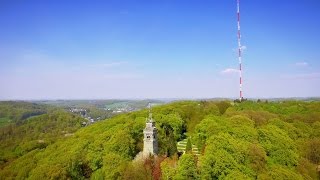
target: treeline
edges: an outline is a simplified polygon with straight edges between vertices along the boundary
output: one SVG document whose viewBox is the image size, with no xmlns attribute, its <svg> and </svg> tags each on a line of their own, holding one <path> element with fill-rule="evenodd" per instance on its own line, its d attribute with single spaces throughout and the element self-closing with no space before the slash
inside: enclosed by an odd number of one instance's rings
<svg viewBox="0 0 320 180">
<path fill-rule="evenodd" d="M 200 101 L 183 101 L 155 107 L 152 109 L 158 130 L 159 148 L 159 156 L 151 157 L 143 161 L 134 160 L 136 156 L 143 148 L 143 130 L 148 112 L 144 110 L 116 116 L 107 121 L 102 121 L 87 127 L 79 129 L 73 136 L 62 138 L 43 148 L 36 148 L 23 154 L 15 160 L 4 165 L 0 173 L 0 178 L 25 179 L 142 179 L 276 179 L 315 179 L 320 178 L 316 168 L 320 163 L 320 102 L 312 102 L 293 101 L 285 102 L 254 102 L 248 101 L 236 104 L 225 101 L 216 102 Z M 196 156 L 190 151 L 183 155 L 177 154 L 176 142 L 188 137 L 192 144 L 197 146 L 200 152 L 200 156 Z"/>
</svg>

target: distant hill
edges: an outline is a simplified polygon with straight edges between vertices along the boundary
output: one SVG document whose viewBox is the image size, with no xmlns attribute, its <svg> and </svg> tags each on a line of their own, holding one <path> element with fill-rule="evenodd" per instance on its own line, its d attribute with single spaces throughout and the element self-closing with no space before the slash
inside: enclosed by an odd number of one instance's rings
<svg viewBox="0 0 320 180">
<path fill-rule="evenodd" d="M 49 122 L 57 122 L 65 127 L 76 128 L 65 134 L 54 131 L 59 138 L 45 146 L 35 147 L 22 152 L 16 159 L 9 161 L 1 156 L 3 163 L 0 172 L 0 179 L 6 178 L 19 179 L 151 179 L 200 179 L 313 179 L 319 178 L 316 168 L 320 161 L 320 101 L 307 102 L 301 101 L 258 102 L 248 101 L 241 103 L 235 103 L 228 101 L 181 101 L 154 107 L 152 110 L 158 131 L 159 153 L 158 157 L 151 157 L 142 162 L 132 161 L 143 148 L 143 130 L 148 111 L 145 109 L 115 116 L 106 121 L 101 121 L 89 126 L 80 128 L 81 119 L 74 121 L 77 117 L 68 114 L 56 115 L 40 115 Z M 28 130 L 22 129 L 18 134 L 40 130 L 30 138 L 26 138 L 22 141 L 26 143 L 36 140 L 41 143 L 48 133 L 49 138 L 51 133 L 42 130 L 50 130 L 42 127 L 41 120 L 29 119 Z M 191 145 L 198 147 L 197 155 L 188 149 L 182 156 L 177 150 L 177 142 L 187 138 L 188 137 Z M 19 141 L 9 146 L 21 147 L 11 149 L 14 154 L 20 151 L 24 144 Z M 1 154 L 9 153 L 10 149 L 5 153 L 1 147 Z M 7 140 L 1 140 L 1 144 Z"/>
<path fill-rule="evenodd" d="M 0 120 L 2 121 L 2 125 L 0 127 L 12 123 L 21 123 L 26 119 L 30 117 L 39 115 L 44 114 L 50 110 L 54 108 L 49 106 L 44 105 L 40 105 L 36 103 L 32 103 L 20 101 L 0 101 Z"/>
<path fill-rule="evenodd" d="M 0 167 L 6 166 L 16 159 L 23 156 L 36 149 L 43 149 L 45 148 L 59 139 L 72 135 L 76 130 L 82 127 L 82 124 L 88 121 L 78 116 L 61 109 L 45 105 L 41 105 L 33 103 L 23 102 L 0 102 L 0 108 L 2 117 L 7 118 L 11 118 L 9 123 L 0 127 Z"/>
</svg>

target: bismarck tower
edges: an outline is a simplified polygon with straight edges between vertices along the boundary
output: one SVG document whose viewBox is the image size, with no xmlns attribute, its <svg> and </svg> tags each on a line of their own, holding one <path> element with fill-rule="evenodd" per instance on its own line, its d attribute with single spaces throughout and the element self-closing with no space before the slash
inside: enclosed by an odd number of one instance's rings
<svg viewBox="0 0 320 180">
<path fill-rule="evenodd" d="M 146 157 L 150 155 L 154 155 L 158 154 L 158 144 L 157 133 L 157 129 L 155 126 L 155 122 L 152 117 L 151 108 L 151 104 L 149 104 L 149 117 L 148 117 L 146 122 L 146 126 L 143 132 L 144 134 L 144 143 L 143 152 L 143 156 Z"/>
</svg>

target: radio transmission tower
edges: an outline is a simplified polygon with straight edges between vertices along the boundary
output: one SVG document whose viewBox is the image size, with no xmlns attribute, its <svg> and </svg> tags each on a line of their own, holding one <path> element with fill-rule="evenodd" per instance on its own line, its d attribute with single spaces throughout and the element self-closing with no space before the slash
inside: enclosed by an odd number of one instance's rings
<svg viewBox="0 0 320 180">
<path fill-rule="evenodd" d="M 240 24 L 240 0 L 237 0 L 237 25 L 238 33 L 237 31 L 238 48 L 238 52 L 239 68 L 240 83 L 239 86 L 240 93 L 239 100 L 241 101 L 243 100 L 242 83 L 242 50 L 241 41 Z"/>
</svg>

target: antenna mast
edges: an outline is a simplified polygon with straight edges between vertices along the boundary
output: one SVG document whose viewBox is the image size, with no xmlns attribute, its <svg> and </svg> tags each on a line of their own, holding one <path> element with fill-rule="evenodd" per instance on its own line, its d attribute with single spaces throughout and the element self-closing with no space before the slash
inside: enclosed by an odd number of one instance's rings
<svg viewBox="0 0 320 180">
<path fill-rule="evenodd" d="M 239 99 L 241 102 L 243 98 L 242 89 L 242 50 L 241 41 L 240 24 L 240 0 L 237 0 L 237 24 L 238 30 L 237 34 L 238 44 L 238 54 L 239 66 L 239 70 L 240 82 L 239 86 L 240 94 Z"/>
</svg>

